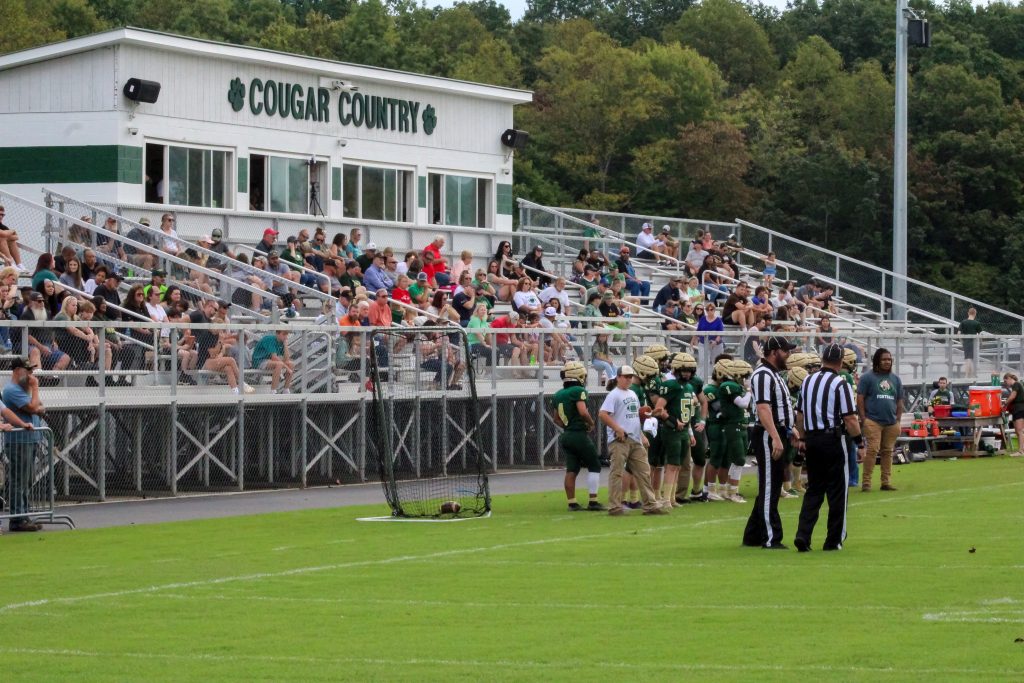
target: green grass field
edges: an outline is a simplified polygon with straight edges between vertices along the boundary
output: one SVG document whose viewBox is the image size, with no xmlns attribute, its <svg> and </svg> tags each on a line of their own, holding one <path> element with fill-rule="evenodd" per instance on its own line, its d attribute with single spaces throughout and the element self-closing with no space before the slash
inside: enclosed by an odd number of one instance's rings
<svg viewBox="0 0 1024 683">
<path fill-rule="evenodd" d="M 627 517 L 565 512 L 562 493 L 496 497 L 493 518 L 448 524 L 359 523 L 356 516 L 384 513 L 380 506 L 0 538 L 0 676 L 1 680 L 271 681 L 402 680 L 636 680 L 793 681 L 803 674 L 831 680 L 1024 680 L 1024 635 L 1024 462 L 1002 457 L 977 461 L 934 462 L 897 468 L 897 494 L 851 494 L 849 539 L 842 553 L 822 553 L 823 520 L 811 554 L 741 548 L 738 543 L 749 506 L 723 502 L 685 507 L 666 517 Z M 787 542 L 795 529 L 799 501 L 782 501 Z"/>
</svg>

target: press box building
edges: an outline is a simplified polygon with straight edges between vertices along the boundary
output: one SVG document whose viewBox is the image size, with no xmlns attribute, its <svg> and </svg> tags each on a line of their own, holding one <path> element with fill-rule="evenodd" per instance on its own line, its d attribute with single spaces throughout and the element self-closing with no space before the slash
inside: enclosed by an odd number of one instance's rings
<svg viewBox="0 0 1024 683">
<path fill-rule="evenodd" d="M 504 231 L 512 230 L 512 147 L 502 142 L 503 131 L 513 128 L 513 106 L 532 101 L 530 92 L 188 38 L 130 27 L 0 56 L 0 188 L 40 202 L 42 186 L 97 203 L 162 210 L 186 210 L 214 215 L 231 212 L 299 217 L 313 213 L 361 221 L 456 226 Z"/>
</svg>

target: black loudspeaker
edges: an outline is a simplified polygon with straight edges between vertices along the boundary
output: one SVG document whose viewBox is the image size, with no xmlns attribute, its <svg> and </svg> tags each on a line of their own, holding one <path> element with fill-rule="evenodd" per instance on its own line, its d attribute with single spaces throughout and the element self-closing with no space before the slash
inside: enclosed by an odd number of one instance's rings
<svg viewBox="0 0 1024 683">
<path fill-rule="evenodd" d="M 923 47 L 929 47 L 931 36 L 930 25 L 927 20 L 919 19 L 910 19 L 908 22 L 908 41 L 910 46 Z"/>
<path fill-rule="evenodd" d="M 149 81 L 136 78 L 131 78 L 127 80 L 123 89 L 123 93 L 126 98 L 133 101 L 143 103 L 156 103 L 161 89 L 160 83 L 153 81 Z"/>
<path fill-rule="evenodd" d="M 528 142 L 529 135 L 526 131 L 511 129 L 506 129 L 501 136 L 501 143 L 516 150 L 523 150 Z"/>
</svg>

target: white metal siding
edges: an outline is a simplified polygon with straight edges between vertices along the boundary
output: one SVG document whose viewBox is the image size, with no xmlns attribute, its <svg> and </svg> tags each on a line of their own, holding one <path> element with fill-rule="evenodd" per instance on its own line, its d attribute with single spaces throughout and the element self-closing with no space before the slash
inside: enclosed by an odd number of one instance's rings
<svg viewBox="0 0 1024 683">
<path fill-rule="evenodd" d="M 116 48 L 108 47 L 42 62 L 0 72 L 0 113 L 33 113 L 111 111 L 115 108 L 114 60 Z M 11 140 L 5 135 L 4 145 L 11 145 Z"/>
</svg>

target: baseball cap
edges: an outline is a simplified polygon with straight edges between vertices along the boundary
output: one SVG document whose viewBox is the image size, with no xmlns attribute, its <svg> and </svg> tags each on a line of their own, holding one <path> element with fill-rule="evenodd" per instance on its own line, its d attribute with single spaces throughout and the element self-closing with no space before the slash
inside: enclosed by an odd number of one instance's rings
<svg viewBox="0 0 1024 683">
<path fill-rule="evenodd" d="M 119 282 L 123 280 L 123 277 L 121 273 L 115 270 L 110 270 L 107 274 L 108 279 L 112 278 L 118 280 Z"/>
<path fill-rule="evenodd" d="M 651 230 L 653 226 L 649 223 L 647 223 L 646 222 L 642 224 L 642 230 Z"/>
<path fill-rule="evenodd" d="M 773 336 L 767 339 L 765 346 L 765 353 L 776 350 L 790 351 L 796 348 L 796 346 L 783 337 Z"/>
<path fill-rule="evenodd" d="M 292 235 L 287 238 L 286 243 L 290 244 L 292 243 L 296 243 L 298 242 L 298 238 L 296 236 Z"/>
<path fill-rule="evenodd" d="M 278 231 L 272 228 L 266 228 L 263 233 L 264 237 L 271 236 L 271 235 L 275 236 L 279 234 Z"/>
<path fill-rule="evenodd" d="M 535 251 L 539 251 L 543 252 L 543 248 L 541 245 L 537 244 L 533 247 L 534 252 Z"/>
<path fill-rule="evenodd" d="M 222 238 L 223 234 L 223 233 L 222 229 L 218 228 L 212 230 L 211 234 L 213 238 L 218 239 Z"/>
<path fill-rule="evenodd" d="M 212 241 L 211 237 L 208 235 L 203 235 L 197 240 L 197 244 L 207 243 L 211 243 Z"/>
<path fill-rule="evenodd" d="M 635 376 L 636 373 L 632 366 L 628 365 L 623 365 L 618 369 L 617 374 L 619 376 Z"/>
<path fill-rule="evenodd" d="M 280 255 L 278 251 L 274 250 L 272 250 L 268 252 L 267 257 L 270 258 L 279 258 Z"/>
<path fill-rule="evenodd" d="M 145 217 L 141 217 L 138 222 L 142 225 L 147 226 L 147 227 L 151 225 L 151 223 L 149 219 Z"/>
<path fill-rule="evenodd" d="M 32 370 L 38 367 L 36 364 L 29 360 L 19 356 L 13 359 L 11 363 L 11 370 L 20 369 Z"/>
<path fill-rule="evenodd" d="M 547 316 L 553 316 L 557 315 L 557 311 L 552 307 L 547 307 L 544 311 L 544 315 Z"/>
<path fill-rule="evenodd" d="M 160 269 L 155 269 L 151 271 L 151 276 L 156 277 L 166 277 L 166 273 L 164 270 Z"/>
<path fill-rule="evenodd" d="M 41 293 L 37 291 L 33 291 L 30 295 L 30 301 L 44 301 L 44 297 Z"/>
<path fill-rule="evenodd" d="M 844 349 L 839 344 L 831 343 L 823 349 L 821 357 L 823 362 L 833 363 L 842 361 L 844 354 Z"/>
<path fill-rule="evenodd" d="M 424 272 L 420 272 L 417 276 L 417 281 L 427 281 L 429 280 L 429 276 Z"/>
<path fill-rule="evenodd" d="M 662 226 L 661 231 L 663 233 L 669 233 L 672 231 L 671 230 L 670 226 L 666 224 Z"/>
<path fill-rule="evenodd" d="M 509 315 L 509 317 L 510 321 L 514 323 L 518 321 L 520 317 L 519 313 L 515 311 L 510 311 L 508 315 Z"/>
<path fill-rule="evenodd" d="M 376 251 L 377 249 L 377 245 L 373 242 L 371 242 L 366 245 L 365 250 L 368 251 Z"/>
</svg>

